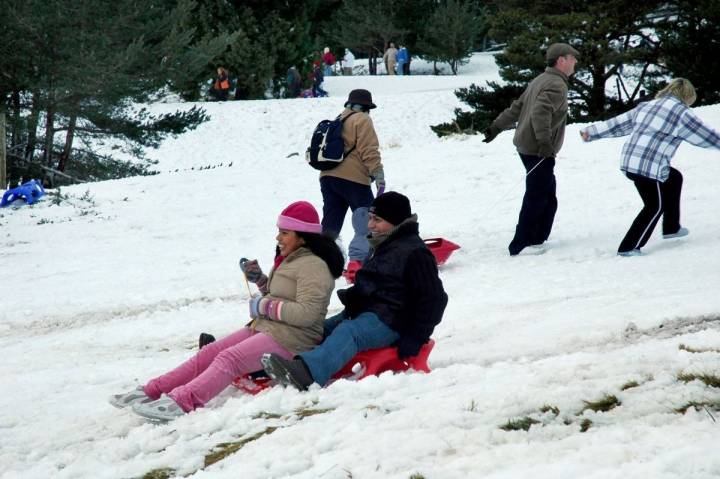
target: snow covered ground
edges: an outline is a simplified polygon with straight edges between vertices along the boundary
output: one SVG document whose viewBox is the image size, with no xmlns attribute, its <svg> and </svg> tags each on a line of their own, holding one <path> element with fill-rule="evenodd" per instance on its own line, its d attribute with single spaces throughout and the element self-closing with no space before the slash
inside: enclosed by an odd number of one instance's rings
<svg viewBox="0 0 720 479">
<path fill-rule="evenodd" d="M 707 478 L 720 476 L 717 414 L 691 408 L 683 415 L 674 411 L 689 402 L 720 401 L 720 392 L 698 381 L 680 382 L 678 373 L 720 375 L 720 227 L 718 220 L 720 152 L 682 145 L 674 163 L 685 175 L 681 221 L 692 233 L 683 240 L 663 240 L 657 230 L 641 257 L 617 258 L 615 249 L 641 204 L 631 183 L 617 171 L 622 139 L 582 144 L 576 124 L 568 127 L 566 143 L 557 161 L 559 211 L 546 254 L 511 258 L 507 254 L 522 196 L 524 171 L 512 145 L 512 132 L 505 132 L 487 146 L 479 136 L 438 139 L 427 126 L 452 119 L 455 88 L 498 78 L 491 55 L 476 55 L 457 77 L 334 77 L 325 81 L 331 98 L 207 104 L 212 121 L 154 151 L 162 175 L 67 187 L 32 206 L 0 210 L 0 349 L 4 358 L 0 383 L 0 478 L 134 478 L 163 467 L 180 476 L 211 478 L 579 478 Z M 463 246 L 440 271 L 450 299 L 430 360 L 432 373 L 387 374 L 357 382 L 344 381 L 303 393 L 275 388 L 253 397 L 229 388 L 207 407 L 166 425 L 151 425 L 130 412 L 113 409 L 106 399 L 173 367 L 193 353 L 201 330 L 224 336 L 247 322 L 247 293 L 236 263 L 240 256 L 257 257 L 267 270 L 273 257 L 276 215 L 291 201 L 305 199 L 322 206 L 316 175 L 302 157 L 315 123 L 340 111 L 349 89 L 370 88 L 379 107 L 372 114 L 380 140 L 389 187 L 410 196 L 424 237 L 442 236 Z M 224 443 L 256 437 L 236 452 L 205 468 L 205 456 Z M 586 403 L 614 395 L 621 404 L 605 413 L 585 409 Z M 695 109 L 706 122 L 720 129 L 720 105 Z M 499 427 L 525 417 L 539 421 L 527 430 L 506 431 Z M 349 217 L 343 236 L 350 239 Z M 341 307 L 334 297 L 331 312 Z"/>
</svg>

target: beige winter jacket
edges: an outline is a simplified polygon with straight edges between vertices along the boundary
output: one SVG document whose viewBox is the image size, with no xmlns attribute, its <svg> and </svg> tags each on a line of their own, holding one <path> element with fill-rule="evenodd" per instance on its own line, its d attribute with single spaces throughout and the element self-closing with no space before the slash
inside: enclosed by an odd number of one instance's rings
<svg viewBox="0 0 720 479">
<path fill-rule="evenodd" d="M 371 185 L 370 177 L 376 170 L 382 166 L 378 139 L 371 119 L 368 113 L 356 112 L 344 121 L 342 133 L 346 152 L 355 147 L 347 157 L 335 168 L 321 172 L 320 176 L 334 176 L 365 185 Z M 342 119 L 354 112 L 347 108 L 341 114 Z"/>
<path fill-rule="evenodd" d="M 517 122 L 516 130 L 513 142 L 519 152 L 523 154 L 539 156 L 541 145 L 551 146 L 555 154 L 559 152 L 563 143 L 568 107 L 567 97 L 568 91 L 568 77 L 555 67 L 547 67 L 544 73 L 533 79 L 521 96 L 516 100 L 494 120 L 493 125 L 501 130 L 509 129 Z"/>
<path fill-rule="evenodd" d="M 289 255 L 269 276 L 267 298 L 282 301 L 280 320 L 274 320 L 262 315 L 251 323 L 255 329 L 272 337 L 286 349 L 294 354 L 312 349 L 323 340 L 323 324 L 335 282 L 325 261 L 311 252 L 307 247 L 301 247 Z"/>
</svg>

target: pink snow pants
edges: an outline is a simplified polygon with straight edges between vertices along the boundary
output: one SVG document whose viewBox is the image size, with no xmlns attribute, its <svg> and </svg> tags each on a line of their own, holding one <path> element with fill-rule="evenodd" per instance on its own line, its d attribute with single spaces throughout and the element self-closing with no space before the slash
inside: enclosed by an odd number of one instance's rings
<svg viewBox="0 0 720 479">
<path fill-rule="evenodd" d="M 254 331 L 246 327 L 218 341 L 206 345 L 196 355 L 169 372 L 149 381 L 144 387 L 145 394 L 156 401 L 164 392 L 175 401 L 186 413 L 203 406 L 228 386 L 235 377 L 261 370 L 262 366 L 260 360 L 264 353 L 275 353 L 287 359 L 292 359 L 293 355 L 268 335 Z"/>
</svg>

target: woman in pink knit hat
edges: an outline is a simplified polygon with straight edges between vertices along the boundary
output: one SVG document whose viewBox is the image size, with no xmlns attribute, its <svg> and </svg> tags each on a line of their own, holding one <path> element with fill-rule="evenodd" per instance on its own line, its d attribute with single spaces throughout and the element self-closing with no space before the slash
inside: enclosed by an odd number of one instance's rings
<svg viewBox="0 0 720 479">
<path fill-rule="evenodd" d="M 201 407 L 227 387 L 235 377 L 262 370 L 260 359 L 264 353 L 274 353 L 289 359 L 299 353 L 314 348 L 323 339 L 323 323 L 335 282 L 342 272 L 344 261 L 341 251 L 331 237 L 323 235 L 319 215 L 313 206 L 305 201 L 297 201 L 283 210 L 277 220 L 278 233 L 275 260 L 268 276 L 263 273 L 256 260 L 241 260 L 241 266 L 248 280 L 256 284 L 261 292 L 252 297 L 249 302 L 251 320 L 246 326 L 222 339 L 204 346 L 197 354 L 176 368 L 127 393 L 112 396 L 109 403 L 119 408 L 131 407 L 138 414 L 154 421 L 168 421 Z"/>
</svg>

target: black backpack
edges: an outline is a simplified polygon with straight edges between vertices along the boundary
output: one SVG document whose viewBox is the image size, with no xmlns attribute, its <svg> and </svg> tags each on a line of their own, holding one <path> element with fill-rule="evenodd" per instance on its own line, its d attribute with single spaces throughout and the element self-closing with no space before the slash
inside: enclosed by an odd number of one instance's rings
<svg viewBox="0 0 720 479">
<path fill-rule="evenodd" d="M 339 116 L 333 120 L 322 120 L 316 127 L 312 135 L 310 147 L 306 150 L 306 160 L 313 168 L 323 171 L 337 167 L 344 159 L 348 155 L 355 149 L 355 145 L 345 153 L 344 148 L 344 142 L 342 136 L 342 130 L 344 121 L 356 112 L 352 112 L 343 119 Z"/>
</svg>

